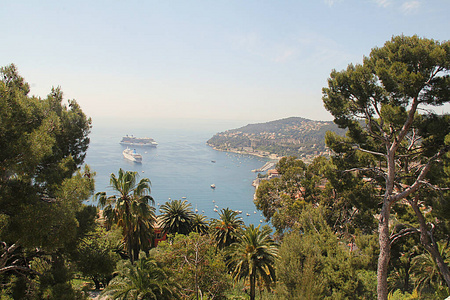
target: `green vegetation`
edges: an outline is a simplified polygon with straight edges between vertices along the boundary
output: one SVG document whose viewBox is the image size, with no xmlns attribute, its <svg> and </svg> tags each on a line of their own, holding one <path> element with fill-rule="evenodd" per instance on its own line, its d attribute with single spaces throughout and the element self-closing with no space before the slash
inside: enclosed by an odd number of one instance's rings
<svg viewBox="0 0 450 300">
<path fill-rule="evenodd" d="M 83 113 L 75 100 L 70 100 L 67 105 L 63 104 L 63 92 L 58 88 L 53 88 L 51 92 L 45 99 L 29 96 L 29 85 L 19 76 L 15 66 L 11 65 L 0 69 L 0 261 L 0 272 L 1 296 L 19 299 L 27 297 L 55 299 L 75 299 L 80 295 L 70 284 L 73 274 L 68 263 L 78 242 L 90 228 L 91 221 L 96 215 L 82 213 L 86 209 L 82 202 L 91 195 L 94 187 L 93 174 L 88 167 L 80 168 L 85 156 L 89 141 L 90 121 Z"/>
<path fill-rule="evenodd" d="M 250 287 L 250 300 L 254 300 L 255 296 L 256 284 L 258 283 L 261 288 L 264 283 L 266 289 L 270 289 L 272 284 L 276 282 L 275 270 L 274 266 L 278 251 L 277 245 L 270 236 L 271 230 L 269 227 L 264 227 L 261 231 L 260 226 L 256 227 L 252 224 L 243 230 L 238 234 L 237 241 L 230 245 L 227 251 L 227 264 L 233 277 L 236 281 L 248 279 Z"/>
<path fill-rule="evenodd" d="M 235 151 L 241 151 L 261 155 L 275 154 L 279 156 L 298 156 L 315 155 L 320 153 L 326 151 L 324 138 L 327 131 L 335 132 L 340 135 L 344 134 L 345 130 L 339 129 L 333 122 L 319 121 L 315 121 L 297 117 L 290 118 L 258 124 L 251 124 L 240 128 L 218 133 L 206 142 L 218 150 Z"/>
<path fill-rule="evenodd" d="M 153 249 L 151 254 L 168 270 L 172 272 L 172 276 L 180 286 L 179 290 L 183 299 L 226 299 L 225 294 L 231 286 L 231 278 L 227 271 L 223 254 L 224 253 L 216 251 L 216 244 L 213 238 L 208 234 L 200 234 L 192 232 L 188 235 L 176 234 L 170 242 L 162 242 L 157 248 Z"/>
<path fill-rule="evenodd" d="M 161 205 L 160 210 L 162 214 L 160 221 L 162 229 L 169 234 L 188 234 L 191 232 L 195 215 L 194 215 L 191 204 L 187 202 L 187 200 L 182 201 L 180 200 L 173 200 Z"/>
<path fill-rule="evenodd" d="M 154 261 L 151 259 L 145 259 L 143 258 L 134 264 L 129 261 L 122 261 L 118 268 L 117 275 L 111 281 L 105 289 L 102 294 L 111 298 L 112 299 L 159 299 L 163 300 L 180 299 L 180 296 L 178 290 L 179 286 L 177 282 Z"/>
<path fill-rule="evenodd" d="M 221 209 L 218 219 L 207 220 L 205 216 L 193 213 L 190 202 L 179 200 L 167 201 L 156 214 L 148 177 L 139 180 L 137 172 L 120 170 L 110 176 L 115 195 L 95 194 L 98 207 L 84 205 L 83 201 L 93 196 L 95 173 L 83 164 L 89 141 L 90 121 L 73 99 L 64 106 L 62 90 L 54 87 L 46 99 L 29 96 L 29 87 L 13 65 L 1 68 L 0 93 L 0 299 L 87 299 L 92 286 L 112 299 L 257 299 L 383 299 L 444 299 L 450 295 L 450 218 L 449 183 L 450 117 L 421 110 L 423 105 L 436 106 L 448 102 L 450 91 L 450 44 L 416 37 L 399 36 L 386 43 L 384 47 L 374 49 L 361 65 L 351 65 L 342 72 L 333 71 L 324 92 L 323 102 L 343 130 L 348 130 L 346 136 L 330 132 L 318 139 L 312 132 L 324 131 L 330 124 L 295 118 L 248 126 L 218 135 L 219 146 L 271 150 L 281 146 L 285 153 L 302 154 L 300 146 L 325 143 L 333 152 L 331 156 L 318 156 L 307 163 L 299 156 L 284 156 L 276 166 L 279 176 L 262 180 L 256 191 L 254 203 L 274 227 L 246 226 L 232 208 Z M 155 247 L 155 237 L 169 236 Z M 229 138 L 235 136 L 236 140 L 232 146 Z"/>
<path fill-rule="evenodd" d="M 359 260 L 361 254 L 350 250 L 344 242 L 340 242 L 338 238 L 327 224 L 321 211 L 309 206 L 302 213 L 300 217 L 305 226 L 305 233 L 294 231 L 287 235 L 283 240 L 280 251 L 280 259 L 277 265 L 279 280 L 279 289 L 284 299 L 372 299 L 375 294 L 375 286 L 369 284 L 375 280 L 375 271 L 369 269 L 367 265 L 361 266 Z"/>
<path fill-rule="evenodd" d="M 115 225 L 122 229 L 123 241 L 131 262 L 138 260 L 140 251 L 148 251 L 151 246 L 151 242 L 153 235 L 153 224 L 156 220 L 154 207 L 150 206 L 149 201 L 154 205 L 154 201 L 150 194 L 150 182 L 148 178 L 141 179 L 137 184 L 137 172 L 125 171 L 120 169 L 117 177 L 112 173 L 110 183 L 114 190 L 118 192 L 117 196 L 115 195 L 107 197 L 105 192 L 98 192 L 95 196 L 99 203 L 99 207 L 103 209 L 103 213 L 108 229 Z"/>
<path fill-rule="evenodd" d="M 435 208 L 445 209 L 442 205 L 447 202 L 447 217 L 449 207 L 443 187 L 447 187 L 448 181 L 447 154 L 449 149 L 450 117 L 446 115 L 437 115 L 430 110 L 422 110 L 426 106 L 430 107 L 442 105 L 450 101 L 450 42 L 440 43 L 433 40 L 414 37 L 397 36 L 380 48 L 374 48 L 361 65 L 349 65 L 345 71 L 332 71 L 328 83 L 328 88 L 323 89 L 325 108 L 330 111 L 341 128 L 348 128 L 347 137 L 343 138 L 330 133 L 326 136 L 326 143 L 331 147 L 348 170 L 357 170 L 367 178 L 373 181 L 380 191 L 382 205 L 379 210 L 378 229 L 380 250 L 377 273 L 378 287 L 378 299 L 387 299 L 388 291 L 387 281 L 391 247 L 390 215 L 406 204 L 414 211 L 408 225 L 416 229 L 420 236 L 420 242 L 425 249 L 432 254 L 449 288 L 450 288 L 450 272 L 448 266 L 439 254 L 437 245 L 428 224 L 422 208 L 429 209 L 435 214 Z"/>
<path fill-rule="evenodd" d="M 221 210 L 219 214 L 219 219 L 211 221 L 211 230 L 213 237 L 217 243 L 218 247 L 222 249 L 230 245 L 236 241 L 240 233 L 239 230 L 245 223 L 238 217 L 239 213 L 228 208 Z"/>
</svg>

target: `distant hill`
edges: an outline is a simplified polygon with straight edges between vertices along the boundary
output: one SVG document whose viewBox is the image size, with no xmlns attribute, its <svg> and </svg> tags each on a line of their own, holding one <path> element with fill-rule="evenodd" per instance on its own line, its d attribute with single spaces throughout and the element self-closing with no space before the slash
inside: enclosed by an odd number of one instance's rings
<svg viewBox="0 0 450 300">
<path fill-rule="evenodd" d="M 321 154 L 326 151 L 324 139 L 327 131 L 333 131 L 340 135 L 344 135 L 346 131 L 337 127 L 332 121 L 316 121 L 298 117 L 291 117 L 284 119 L 256 124 L 250 124 L 243 127 L 215 134 L 212 138 L 207 141 L 208 144 L 218 150 L 249 153 L 264 156 L 271 154 L 275 154 L 278 156 L 292 155 L 302 157 Z"/>
</svg>

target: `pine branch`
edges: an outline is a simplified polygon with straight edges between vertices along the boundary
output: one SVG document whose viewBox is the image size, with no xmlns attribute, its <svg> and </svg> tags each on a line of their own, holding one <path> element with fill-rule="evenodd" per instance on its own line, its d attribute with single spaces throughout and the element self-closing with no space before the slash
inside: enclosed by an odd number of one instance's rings
<svg viewBox="0 0 450 300">
<path fill-rule="evenodd" d="M 399 239 L 405 236 L 412 234 L 420 233 L 421 232 L 417 229 L 413 227 L 409 227 L 401 230 L 397 233 L 395 234 L 391 234 L 390 239 L 390 245 L 392 245 Z"/>
<path fill-rule="evenodd" d="M 419 189 L 421 185 L 425 182 L 425 178 L 427 174 L 430 169 L 433 162 L 434 162 L 441 157 L 446 153 L 449 151 L 449 147 L 447 145 L 446 147 L 442 149 L 432 157 L 431 157 L 425 165 L 423 165 L 422 169 L 416 179 L 414 183 L 407 188 L 402 192 L 392 196 L 390 202 L 393 203 L 408 196 Z"/>
</svg>

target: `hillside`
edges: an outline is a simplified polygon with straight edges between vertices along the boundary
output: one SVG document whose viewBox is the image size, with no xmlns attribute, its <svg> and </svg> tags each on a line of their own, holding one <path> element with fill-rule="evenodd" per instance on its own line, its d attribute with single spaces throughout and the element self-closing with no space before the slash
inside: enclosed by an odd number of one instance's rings
<svg viewBox="0 0 450 300">
<path fill-rule="evenodd" d="M 316 121 L 298 117 L 291 117 L 284 119 L 256 124 L 250 124 L 243 127 L 215 134 L 212 138 L 207 141 L 207 144 L 218 150 L 226 151 L 241 152 L 263 156 L 275 155 L 279 156 L 294 155 L 300 157 L 305 157 L 323 154 L 326 150 L 324 139 L 327 131 L 332 131 L 341 135 L 345 135 L 345 130 L 338 128 L 332 121 Z"/>
</svg>

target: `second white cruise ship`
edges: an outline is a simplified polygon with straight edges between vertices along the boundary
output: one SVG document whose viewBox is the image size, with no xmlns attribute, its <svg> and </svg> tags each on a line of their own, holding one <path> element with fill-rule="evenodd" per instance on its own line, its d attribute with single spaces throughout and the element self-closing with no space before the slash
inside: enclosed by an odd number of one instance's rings
<svg viewBox="0 0 450 300">
<path fill-rule="evenodd" d="M 130 149 L 128 148 L 124 150 L 123 153 L 124 158 L 125 158 L 131 161 L 138 162 L 138 163 L 142 162 L 142 155 L 138 153 L 137 153 L 135 149 Z"/>
</svg>

